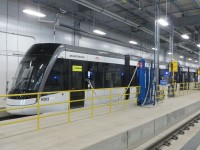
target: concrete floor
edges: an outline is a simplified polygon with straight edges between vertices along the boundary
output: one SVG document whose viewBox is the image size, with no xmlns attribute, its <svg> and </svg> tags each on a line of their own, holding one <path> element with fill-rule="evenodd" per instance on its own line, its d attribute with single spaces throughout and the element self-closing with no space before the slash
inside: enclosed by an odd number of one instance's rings
<svg viewBox="0 0 200 150">
<path fill-rule="evenodd" d="M 36 121 L 32 121 L 10 125 L 0 127 L 0 150 L 11 150 L 15 149 L 20 150 L 30 150 L 34 149 L 41 150 L 67 150 L 65 149 L 74 150 L 84 149 L 91 150 L 89 149 L 115 150 L 119 149 L 117 144 L 121 143 L 125 143 L 127 147 L 127 142 L 123 142 L 124 138 L 120 139 L 116 137 L 122 133 L 126 135 L 128 130 L 133 130 L 131 129 L 137 128 L 144 124 L 162 116 L 175 111 L 179 109 L 200 101 L 200 92 L 190 94 L 167 100 L 163 103 L 159 103 L 157 107 L 149 107 L 147 108 L 137 107 L 133 104 L 130 104 L 130 108 L 125 111 L 116 111 L 110 114 L 107 113 L 102 115 L 98 115 L 93 119 L 88 118 L 80 120 L 80 118 L 84 118 L 87 113 L 79 113 L 73 114 L 74 122 L 66 124 L 67 119 L 67 115 L 65 115 L 54 117 L 42 119 L 41 126 L 43 129 L 35 132 L 36 126 Z M 111 145 L 111 147 L 105 147 L 111 143 L 116 143 Z M 103 146 L 100 142 L 104 141 Z M 106 140 L 110 141 L 106 144 L 104 143 L 108 141 Z M 96 145 L 93 147 L 90 145 Z"/>
</svg>

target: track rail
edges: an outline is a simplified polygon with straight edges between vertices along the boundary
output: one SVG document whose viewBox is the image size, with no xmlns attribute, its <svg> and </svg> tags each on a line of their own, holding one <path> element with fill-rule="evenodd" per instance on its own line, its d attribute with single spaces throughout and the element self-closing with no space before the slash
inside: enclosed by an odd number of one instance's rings
<svg viewBox="0 0 200 150">
<path fill-rule="evenodd" d="M 178 136 L 181 135 L 183 135 L 185 132 L 185 130 L 188 130 L 196 124 L 194 123 L 198 123 L 200 119 L 200 114 L 197 115 L 182 125 L 172 131 L 168 134 L 162 138 L 155 142 L 144 150 L 160 150 L 163 149 L 161 148 L 165 146 L 169 146 L 171 145 L 171 141 L 174 140 L 178 140 Z"/>
</svg>

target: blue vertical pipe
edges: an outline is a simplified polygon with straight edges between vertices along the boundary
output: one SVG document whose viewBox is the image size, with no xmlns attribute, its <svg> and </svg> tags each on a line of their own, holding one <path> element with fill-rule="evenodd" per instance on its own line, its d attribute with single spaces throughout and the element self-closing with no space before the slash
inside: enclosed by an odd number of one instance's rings
<svg viewBox="0 0 200 150">
<path fill-rule="evenodd" d="M 140 89 L 140 93 L 138 97 L 138 105 L 142 105 L 145 99 L 146 93 L 147 92 L 146 89 L 147 91 L 146 83 L 145 79 L 146 81 L 146 75 L 145 60 L 143 59 L 142 58 L 139 62 L 138 73 L 139 83 Z"/>
<path fill-rule="evenodd" d="M 149 98 L 151 104 L 153 99 L 152 97 L 153 91 L 152 92 L 153 88 L 153 74 L 154 70 L 153 69 L 153 65 L 151 61 L 150 74 L 150 83 L 149 81 L 150 85 L 151 92 L 149 92 Z"/>
</svg>

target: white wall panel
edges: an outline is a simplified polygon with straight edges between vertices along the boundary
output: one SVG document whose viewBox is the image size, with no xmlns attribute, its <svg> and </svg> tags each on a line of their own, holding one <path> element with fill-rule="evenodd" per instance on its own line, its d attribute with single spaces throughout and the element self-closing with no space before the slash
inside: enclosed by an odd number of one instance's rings
<svg viewBox="0 0 200 150">
<path fill-rule="evenodd" d="M 1 0 L 0 3 L 0 13 L 2 14 L 6 14 L 7 10 L 7 0 Z"/>
<path fill-rule="evenodd" d="M 6 34 L 4 33 L 0 33 L 0 54 L 1 52 L 1 51 L 5 51 L 6 49 Z"/>
<path fill-rule="evenodd" d="M 47 42 L 52 43 L 54 42 L 53 39 L 54 32 L 53 31 L 53 25 L 48 24 L 48 25 L 44 23 L 41 23 L 39 30 L 40 32 L 40 42 L 43 43 L 49 43 Z"/>
<path fill-rule="evenodd" d="M 1 65 L 0 70 L 0 94 L 5 94 L 6 92 L 6 57 L 5 56 L 1 56 L 0 54 L 0 67 Z"/>
<path fill-rule="evenodd" d="M 67 44 L 71 45 L 72 43 L 72 34 L 70 33 L 57 30 L 56 33 L 56 42 L 59 43 Z"/>
<path fill-rule="evenodd" d="M 13 78 L 17 69 L 19 62 L 19 58 L 15 56 L 9 56 L 8 59 L 8 69 L 7 67 L 8 73 L 7 80 L 9 81 L 8 88 L 10 90 Z"/>
<path fill-rule="evenodd" d="M 7 20 L 5 16 L 6 15 L 4 15 L 0 13 L 0 21 L 1 19 L 0 24 L 0 30 L 3 31 L 6 29 L 6 20 Z M 1 9 L 0 8 L 0 10 L 1 10 Z"/>
<path fill-rule="evenodd" d="M 18 17 L 18 11 L 21 11 L 19 10 L 18 9 L 19 5 L 18 0 L 8 0 L 8 12 L 9 16 Z"/>
<path fill-rule="evenodd" d="M 36 20 L 32 20 L 23 18 L 24 19 L 20 18 L 19 21 L 18 26 L 18 33 L 34 37 L 39 41 L 39 37 L 41 36 L 42 32 L 40 30 L 40 25 L 41 23 Z M 15 34 L 17 31 L 17 30 L 15 30 Z"/>
<path fill-rule="evenodd" d="M 26 52 L 28 48 L 29 50 L 30 46 L 34 44 L 35 43 L 34 39 L 30 37 L 18 36 L 18 51 L 22 52 Z"/>
<path fill-rule="evenodd" d="M 18 50 L 17 47 L 18 49 L 17 43 L 18 45 L 17 36 L 18 35 L 7 34 L 7 50 L 12 51 L 18 51 Z"/>
</svg>

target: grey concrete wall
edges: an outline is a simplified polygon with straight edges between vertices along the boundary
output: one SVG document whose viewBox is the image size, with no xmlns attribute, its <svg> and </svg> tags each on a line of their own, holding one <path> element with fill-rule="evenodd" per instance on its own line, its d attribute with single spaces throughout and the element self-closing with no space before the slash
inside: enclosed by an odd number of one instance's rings
<svg viewBox="0 0 200 150">
<path fill-rule="evenodd" d="M 121 133 L 115 136 L 88 147 L 83 150 L 125 150 L 132 149 L 137 147 L 163 131 L 172 126 L 191 115 L 196 112 L 200 110 L 200 102 L 197 102 L 180 109 L 160 117 L 156 119 L 134 128 Z"/>
</svg>

